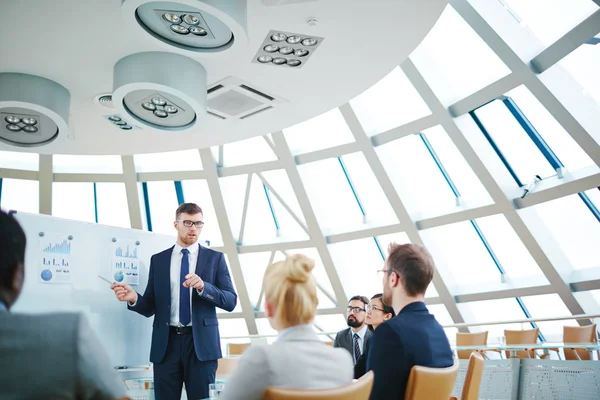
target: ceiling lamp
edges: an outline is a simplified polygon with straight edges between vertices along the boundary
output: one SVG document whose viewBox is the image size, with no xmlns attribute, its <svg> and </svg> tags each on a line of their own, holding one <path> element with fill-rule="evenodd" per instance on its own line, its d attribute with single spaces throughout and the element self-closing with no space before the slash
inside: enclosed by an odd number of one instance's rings
<svg viewBox="0 0 600 400">
<path fill-rule="evenodd" d="M 206 115 L 207 90 L 206 83 L 206 71 L 202 65 L 184 56 L 171 53 L 155 52 L 147 52 L 130 55 L 118 61 L 114 68 L 114 91 L 112 96 L 115 107 L 123 115 L 127 115 L 147 126 L 162 130 L 186 130 L 192 127 Z"/>
<path fill-rule="evenodd" d="M 234 47 L 247 47 L 246 23 L 247 17 L 246 6 L 247 0 L 202 0 L 153 1 L 141 0 L 122 0 L 122 11 L 125 19 L 170 48 L 174 47 L 182 50 L 194 52 L 219 52 Z"/>
<path fill-rule="evenodd" d="M 68 121 L 70 106 L 70 95 L 69 91 L 56 82 L 38 76 L 16 73 L 0 73 L 0 140 L 12 145 L 29 147 L 46 145 L 56 139 L 60 134 L 66 137 L 68 130 Z"/>
<path fill-rule="evenodd" d="M 303 66 L 323 40 L 323 38 L 313 36 L 277 31 L 270 31 L 256 53 L 253 60 L 254 63 L 266 64 L 287 67 L 299 68 Z"/>
</svg>

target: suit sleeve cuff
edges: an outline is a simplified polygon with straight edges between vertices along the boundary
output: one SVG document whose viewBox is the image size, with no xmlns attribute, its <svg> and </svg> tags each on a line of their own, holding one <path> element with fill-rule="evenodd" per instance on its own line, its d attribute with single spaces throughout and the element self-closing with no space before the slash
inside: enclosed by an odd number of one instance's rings
<svg viewBox="0 0 600 400">
<path fill-rule="evenodd" d="M 199 296 L 202 296 L 204 293 L 204 289 L 203 287 L 202 291 L 199 291 L 197 288 L 196 291 Z"/>
</svg>

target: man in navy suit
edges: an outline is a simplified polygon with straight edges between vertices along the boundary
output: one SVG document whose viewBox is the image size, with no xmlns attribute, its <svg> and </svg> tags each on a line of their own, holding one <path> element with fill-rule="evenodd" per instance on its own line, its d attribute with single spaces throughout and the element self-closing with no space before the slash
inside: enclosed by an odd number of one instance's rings
<svg viewBox="0 0 600 400">
<path fill-rule="evenodd" d="M 188 399 L 201 399 L 209 397 L 208 385 L 214 383 L 218 360 L 222 358 L 216 307 L 231 311 L 235 308 L 237 299 L 223 254 L 199 245 L 197 241 L 204 224 L 202 210 L 197 204 L 185 203 L 178 207 L 174 224 L 178 234 L 176 245 L 151 257 L 148 282 L 143 296 L 139 294 L 126 284 L 113 283 L 111 287 L 120 301 L 127 301 L 129 309 L 147 317 L 154 315 L 150 360 L 153 364 L 155 392 L 157 400 L 180 400 L 184 381 Z"/>
<path fill-rule="evenodd" d="M 397 316 L 380 325 L 371 336 L 369 353 L 367 363 L 367 370 L 374 370 L 374 382 L 370 399 L 403 399 L 411 369 L 414 365 L 436 368 L 450 367 L 454 364 L 453 355 L 448 339 L 442 327 L 429 312 L 424 302 L 425 292 L 433 277 L 435 267 L 432 257 L 424 247 L 412 244 L 399 245 L 392 243 L 388 249 L 388 256 L 384 265 L 384 269 L 378 272 L 383 273 L 383 303 L 392 305 Z"/>
</svg>

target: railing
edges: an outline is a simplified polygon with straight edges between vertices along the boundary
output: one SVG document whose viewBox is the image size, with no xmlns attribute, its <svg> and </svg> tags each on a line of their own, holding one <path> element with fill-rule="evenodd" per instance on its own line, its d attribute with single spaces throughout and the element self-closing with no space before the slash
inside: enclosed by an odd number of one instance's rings
<svg viewBox="0 0 600 400">
<path fill-rule="evenodd" d="M 536 322 L 546 322 L 570 320 L 581 320 L 585 319 L 592 320 L 600 317 L 600 314 L 578 314 L 574 315 L 557 317 L 539 318 L 528 318 L 511 320 L 468 323 L 462 323 L 443 325 L 444 328 L 461 328 L 477 326 L 499 325 L 512 324 Z M 273 338 L 277 337 L 277 334 L 258 334 L 254 335 L 232 336 L 221 336 L 222 340 L 242 339 Z M 332 336 L 337 334 L 337 332 L 314 332 L 318 335 L 323 336 Z"/>
</svg>

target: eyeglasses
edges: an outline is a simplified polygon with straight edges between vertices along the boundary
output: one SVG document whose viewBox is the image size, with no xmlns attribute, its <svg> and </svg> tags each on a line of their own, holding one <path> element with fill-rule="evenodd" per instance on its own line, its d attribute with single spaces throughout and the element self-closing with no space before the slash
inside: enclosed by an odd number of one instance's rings
<svg viewBox="0 0 600 400">
<path fill-rule="evenodd" d="M 391 269 L 381 269 L 383 270 L 378 270 L 377 272 L 379 277 L 382 277 L 383 274 L 395 272 Z"/>
<path fill-rule="evenodd" d="M 193 225 L 195 225 L 195 227 L 199 228 L 203 227 L 204 223 L 203 221 L 199 221 L 183 220 L 176 220 L 176 222 L 182 222 L 184 226 L 189 228 L 190 227 Z"/>
<path fill-rule="evenodd" d="M 353 313 L 358 314 L 358 313 L 366 311 L 364 308 L 357 307 L 347 306 L 347 308 L 346 308 L 348 313 Z"/>
<path fill-rule="evenodd" d="M 367 312 L 372 311 L 380 311 L 384 312 L 384 310 L 375 306 L 366 305 L 368 306 L 365 307 Z"/>
</svg>

